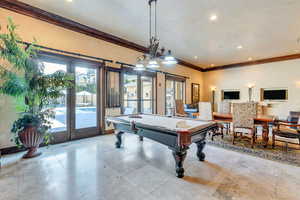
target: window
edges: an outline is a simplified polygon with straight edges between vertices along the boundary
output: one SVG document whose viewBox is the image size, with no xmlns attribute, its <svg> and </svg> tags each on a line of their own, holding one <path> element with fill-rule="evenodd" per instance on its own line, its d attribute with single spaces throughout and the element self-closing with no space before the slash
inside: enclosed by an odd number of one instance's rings
<svg viewBox="0 0 300 200">
<path fill-rule="evenodd" d="M 123 95 L 124 102 L 123 113 L 126 114 L 130 114 L 137 113 L 138 111 L 138 96 L 137 92 L 138 88 L 138 76 L 136 75 L 124 74 L 124 78 Z"/>
<path fill-rule="evenodd" d="M 185 100 L 185 80 L 183 79 L 178 79 L 174 77 L 166 77 L 166 115 L 172 115 L 174 112 L 175 104 L 175 100 Z"/>
<path fill-rule="evenodd" d="M 148 76 L 141 76 L 141 111 L 142 113 L 151 114 L 153 113 L 153 78 Z"/>
<path fill-rule="evenodd" d="M 240 91 L 236 90 L 222 90 L 222 99 L 225 100 L 239 100 L 240 98 Z"/>
<path fill-rule="evenodd" d="M 124 75 L 123 88 L 123 114 L 127 114 L 142 113 L 152 114 L 154 110 L 154 97 L 153 99 L 154 93 L 154 80 L 153 76 L 149 75 L 137 74 L 129 74 L 125 73 Z"/>
<path fill-rule="evenodd" d="M 106 107 L 109 108 L 115 108 L 120 107 L 120 72 L 111 71 L 107 71 L 107 84 L 106 89 L 107 93 L 106 100 Z"/>
<path fill-rule="evenodd" d="M 287 100 L 288 98 L 288 90 L 286 89 L 262 89 L 261 93 L 261 97 L 262 101 L 267 100 Z"/>
</svg>

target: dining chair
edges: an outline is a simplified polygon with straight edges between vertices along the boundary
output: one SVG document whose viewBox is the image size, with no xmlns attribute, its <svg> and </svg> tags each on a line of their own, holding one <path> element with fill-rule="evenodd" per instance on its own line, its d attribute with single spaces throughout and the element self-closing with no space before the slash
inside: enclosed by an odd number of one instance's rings
<svg viewBox="0 0 300 200">
<path fill-rule="evenodd" d="M 298 118 L 298 123 L 296 124 L 290 121 L 288 121 L 276 120 L 274 124 L 275 127 L 273 128 L 272 141 L 272 146 L 274 149 L 275 145 L 276 140 L 277 141 L 284 142 L 286 145 L 286 150 L 288 147 L 288 143 L 293 144 L 299 144 L 300 146 L 300 118 Z"/>
<path fill-rule="evenodd" d="M 227 114 L 231 113 L 231 102 L 227 101 L 222 101 L 218 103 L 218 113 Z M 231 127 L 231 122 L 226 121 L 222 120 L 218 120 L 218 122 L 223 124 L 224 128 L 225 130 L 226 128 L 226 134 L 229 134 Z"/>
<path fill-rule="evenodd" d="M 214 121 L 213 119 L 212 104 L 209 102 L 199 102 L 199 114 L 198 119 L 206 121 Z M 224 127 L 223 124 L 219 123 L 216 121 L 218 126 L 218 130 L 215 130 L 209 133 L 210 136 L 211 134 L 211 139 L 214 140 L 214 137 L 220 135 L 222 136 L 222 138 L 224 137 L 223 132 Z"/>
<path fill-rule="evenodd" d="M 175 116 L 186 117 L 189 115 L 184 111 L 184 105 L 183 100 L 177 99 L 179 100 L 175 100 Z"/>
<path fill-rule="evenodd" d="M 218 103 L 218 113 L 221 113 L 226 114 L 231 113 L 231 102 L 227 101 L 222 101 Z"/>
<path fill-rule="evenodd" d="M 237 136 L 237 133 L 239 133 L 242 138 L 244 135 L 251 138 L 251 147 L 253 148 L 256 141 L 256 130 L 254 122 L 254 120 L 257 115 L 257 103 L 251 102 L 247 102 L 249 103 L 234 103 L 233 106 L 233 121 L 232 119 L 233 125 L 233 136 L 232 143 L 233 145 Z"/>
</svg>

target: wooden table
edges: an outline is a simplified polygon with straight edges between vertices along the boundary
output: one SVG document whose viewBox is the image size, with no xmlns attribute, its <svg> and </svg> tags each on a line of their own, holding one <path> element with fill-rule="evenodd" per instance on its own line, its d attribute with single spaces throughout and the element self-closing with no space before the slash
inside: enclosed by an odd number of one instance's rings
<svg viewBox="0 0 300 200">
<path fill-rule="evenodd" d="M 265 115 L 258 115 L 254 120 L 255 124 L 259 124 L 263 126 L 263 132 L 262 136 L 264 143 L 264 147 L 268 147 L 267 146 L 269 139 L 269 127 L 270 123 L 273 123 L 275 119 L 275 116 Z M 218 120 L 223 121 L 232 122 L 232 114 L 230 113 L 227 114 L 215 112 L 213 114 L 214 120 Z"/>
</svg>

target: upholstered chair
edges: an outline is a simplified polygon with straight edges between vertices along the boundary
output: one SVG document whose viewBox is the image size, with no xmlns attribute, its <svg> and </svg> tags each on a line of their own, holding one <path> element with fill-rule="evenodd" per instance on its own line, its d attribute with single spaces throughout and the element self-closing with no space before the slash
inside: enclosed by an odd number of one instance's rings
<svg viewBox="0 0 300 200">
<path fill-rule="evenodd" d="M 226 114 L 231 113 L 231 102 L 227 101 L 222 101 L 218 103 L 218 113 L 221 113 Z"/>
<path fill-rule="evenodd" d="M 184 108 L 184 105 L 183 100 L 175 100 L 175 116 L 186 117 L 188 116 L 186 112 L 185 114 Z"/>
<path fill-rule="evenodd" d="M 234 103 L 233 106 L 233 132 L 233 136 L 232 143 L 234 144 L 237 133 L 240 133 L 241 137 L 244 135 L 251 138 L 251 146 L 253 149 L 256 139 L 256 129 L 254 124 L 254 120 L 257 115 L 257 103 L 250 102 L 248 103 Z"/>
<path fill-rule="evenodd" d="M 212 104 L 209 102 L 199 102 L 199 114 L 198 119 L 208 121 L 213 121 Z M 214 137 L 218 135 L 222 135 L 222 139 L 224 137 L 223 132 L 224 127 L 222 123 L 219 123 L 217 122 L 219 129 L 218 131 L 214 131 L 208 134 L 211 135 L 211 139 L 214 140 Z"/>
<path fill-rule="evenodd" d="M 282 121 L 278 120 L 274 122 L 275 127 L 273 128 L 272 141 L 272 146 L 274 149 L 275 145 L 275 141 L 280 141 L 285 143 L 286 145 L 286 147 L 288 147 L 288 143 L 295 144 L 299 144 L 300 146 L 300 117 L 297 124 L 293 123 L 289 121 Z"/>
<path fill-rule="evenodd" d="M 202 120 L 209 121 L 213 120 L 212 105 L 210 102 L 199 102 L 199 114 L 198 119 Z"/>
</svg>

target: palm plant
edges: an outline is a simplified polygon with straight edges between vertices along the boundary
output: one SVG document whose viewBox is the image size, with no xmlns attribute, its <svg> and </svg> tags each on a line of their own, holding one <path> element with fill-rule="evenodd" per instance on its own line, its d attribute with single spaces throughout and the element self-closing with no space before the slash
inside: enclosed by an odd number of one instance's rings
<svg viewBox="0 0 300 200">
<path fill-rule="evenodd" d="M 43 72 L 44 68 L 42 64 L 37 61 L 36 57 L 38 50 L 34 45 L 25 46 L 20 43 L 21 39 L 15 32 L 17 27 L 9 17 L 7 28 L 7 33 L 0 33 L 0 94 L 14 97 L 17 103 L 17 109 L 20 113 L 19 117 L 13 124 L 11 131 L 14 135 L 14 140 L 17 146 L 23 145 L 29 148 L 29 151 L 26 155 L 26 157 L 32 157 L 36 155 L 37 148 L 43 140 L 47 145 L 50 141 L 51 135 L 48 131 L 51 127 L 50 119 L 54 117 L 54 113 L 49 107 L 55 100 L 63 95 L 62 90 L 68 88 L 73 87 L 73 75 L 60 71 L 46 76 Z M 36 144 L 26 144 L 29 139 L 34 139 Z"/>
</svg>

